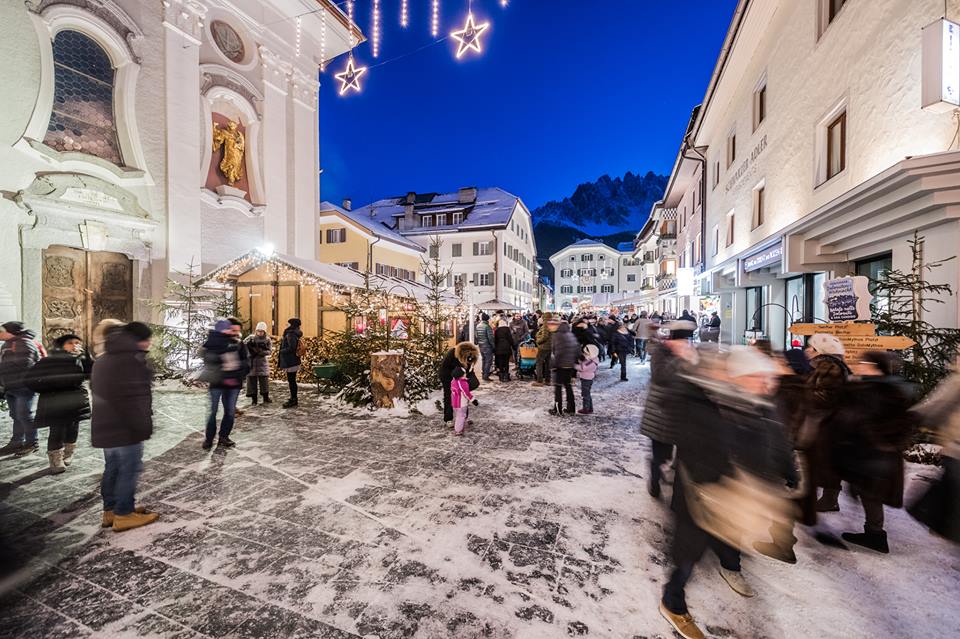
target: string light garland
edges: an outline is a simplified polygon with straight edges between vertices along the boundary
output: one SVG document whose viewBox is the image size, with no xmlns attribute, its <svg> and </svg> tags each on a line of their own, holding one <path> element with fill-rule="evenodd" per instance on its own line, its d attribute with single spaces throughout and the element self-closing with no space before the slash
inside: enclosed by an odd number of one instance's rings
<svg viewBox="0 0 960 639">
<path fill-rule="evenodd" d="M 440 4 L 440 0 L 432 0 L 431 25 L 431 35 L 435 38 L 439 36 L 439 24 Z"/>
<path fill-rule="evenodd" d="M 451 32 L 450 36 L 459 42 L 458 50 L 455 56 L 459 59 L 466 53 L 471 50 L 481 54 L 482 52 L 480 41 L 480 37 L 491 25 L 487 22 L 477 25 L 474 16 L 471 11 L 468 15 L 464 28 L 458 31 Z"/>
<path fill-rule="evenodd" d="M 400 23 L 403 28 L 407 28 L 409 25 L 409 15 L 408 6 L 409 0 L 401 0 L 401 6 Z"/>
<path fill-rule="evenodd" d="M 324 73 L 326 64 L 326 42 L 327 20 L 327 15 L 325 7 L 321 7 L 320 48 L 320 71 Z"/>
<path fill-rule="evenodd" d="M 361 91 L 360 78 L 367 72 L 367 67 L 357 67 L 351 53 L 345 70 L 339 73 L 335 74 L 335 78 L 342 83 L 338 93 L 342 96 L 352 90 L 359 93 Z"/>
<path fill-rule="evenodd" d="M 379 57 L 380 41 L 380 0 L 372 0 L 372 21 L 371 32 L 372 55 L 375 59 Z"/>
<path fill-rule="evenodd" d="M 295 53 L 295 57 L 299 58 L 301 54 L 302 34 L 302 16 L 297 16 L 296 21 L 296 38 Z"/>
</svg>

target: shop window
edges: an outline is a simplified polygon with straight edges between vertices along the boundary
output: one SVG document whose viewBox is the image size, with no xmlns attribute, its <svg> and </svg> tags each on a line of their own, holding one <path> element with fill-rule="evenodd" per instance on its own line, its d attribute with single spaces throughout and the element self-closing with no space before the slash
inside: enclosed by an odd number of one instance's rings
<svg viewBox="0 0 960 639">
<path fill-rule="evenodd" d="M 53 41 L 54 75 L 54 101 L 50 120 L 43 142 L 58 151 L 86 153 L 122 166 L 122 160 L 113 107 L 115 72 L 106 51 L 93 39 L 76 31 L 65 30 L 58 32 Z"/>
<path fill-rule="evenodd" d="M 868 277 L 870 279 L 869 288 L 870 292 L 875 296 L 871 303 L 871 309 L 874 314 L 889 312 L 890 302 L 889 296 L 876 297 L 877 287 L 876 283 L 888 272 L 892 270 L 892 252 L 881 255 L 864 260 L 856 261 L 855 268 L 856 275 Z"/>
<path fill-rule="evenodd" d="M 747 331 L 764 333 L 764 314 L 763 310 L 764 300 L 764 287 L 749 287 L 745 289 L 746 304 L 745 325 Z"/>
</svg>

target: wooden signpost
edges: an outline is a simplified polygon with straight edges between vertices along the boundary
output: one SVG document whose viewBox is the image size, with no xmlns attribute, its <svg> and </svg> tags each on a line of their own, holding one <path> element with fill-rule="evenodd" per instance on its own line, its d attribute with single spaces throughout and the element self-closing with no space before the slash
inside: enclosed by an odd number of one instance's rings
<svg viewBox="0 0 960 639">
<path fill-rule="evenodd" d="M 811 323 L 800 323 L 790 326 L 790 333 L 797 335 L 811 336 L 817 333 L 823 333 L 835 335 L 844 345 L 847 360 L 851 361 L 869 351 L 902 350 L 914 346 L 915 342 L 909 338 L 901 336 L 876 336 L 876 325 L 869 323 L 842 322 L 817 324 Z"/>
</svg>

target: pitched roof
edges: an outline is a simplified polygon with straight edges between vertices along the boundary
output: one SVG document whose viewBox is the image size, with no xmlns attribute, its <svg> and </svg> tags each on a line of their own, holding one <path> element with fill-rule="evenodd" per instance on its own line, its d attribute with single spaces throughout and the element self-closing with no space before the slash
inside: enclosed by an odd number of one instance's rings
<svg viewBox="0 0 960 639">
<path fill-rule="evenodd" d="M 520 198 L 497 187 L 477 189 L 476 201 L 464 204 L 459 202 L 459 192 L 439 194 L 417 194 L 415 206 L 415 215 L 430 215 L 441 213 L 450 214 L 459 212 L 464 213 L 464 221 L 457 226 L 431 227 L 427 233 L 435 233 L 438 228 L 451 231 L 495 227 L 506 227 Z M 406 196 L 401 196 L 383 199 L 352 211 L 365 220 L 374 220 L 382 225 L 393 225 L 397 217 L 403 217 Z M 400 235 L 420 235 L 425 233 L 419 229 L 400 231 Z"/>
<path fill-rule="evenodd" d="M 595 247 L 601 249 L 605 249 L 611 252 L 622 252 L 617 249 L 615 249 L 602 241 L 588 238 L 584 238 L 562 248 L 549 257 L 551 261 L 559 255 L 571 249 L 578 248 Z"/>
<path fill-rule="evenodd" d="M 365 217 L 356 210 L 347 210 L 328 201 L 322 201 L 320 207 L 320 212 L 328 211 L 332 210 L 351 220 L 359 226 L 377 237 L 400 244 L 406 247 L 415 249 L 421 252 L 426 251 L 423 247 L 403 236 L 398 232 L 375 219 L 371 219 L 369 216 Z"/>
</svg>

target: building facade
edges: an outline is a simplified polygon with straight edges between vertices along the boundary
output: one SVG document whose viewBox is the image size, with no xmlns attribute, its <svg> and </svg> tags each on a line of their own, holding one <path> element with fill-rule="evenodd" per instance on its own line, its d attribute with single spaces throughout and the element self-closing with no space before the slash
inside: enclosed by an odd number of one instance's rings
<svg viewBox="0 0 960 639">
<path fill-rule="evenodd" d="M 5 89 L 4 119 L 0 126 L 0 215 L 8 232 L 0 235 L 0 316 L 21 319 L 49 339 L 70 330 L 86 336 L 101 318 L 145 319 L 151 316 L 151 302 L 164 296 L 168 275 L 194 268 L 196 274 L 266 243 L 294 255 L 315 258 L 318 199 L 318 134 L 317 95 L 319 68 L 362 37 L 332 1 L 315 0 L 316 11 L 297 19 L 304 9 L 279 0 L 170 0 L 146 3 L 137 0 L 35 0 L 3 3 L 0 13 L 3 53 L 0 72 Z"/>
<path fill-rule="evenodd" d="M 704 100 L 682 142 L 681 157 L 701 158 L 678 162 L 669 196 L 696 215 L 696 206 L 705 206 L 701 230 L 679 231 L 677 259 L 696 268 L 696 292 L 718 296 L 723 324 L 722 340 L 731 343 L 762 333 L 778 348 L 794 341 L 788 327 L 794 322 L 824 320 L 823 285 L 829 279 L 855 274 L 876 275 L 890 269 L 910 270 L 914 232 L 925 238 L 923 257 L 925 264 L 956 255 L 960 240 L 960 156 L 952 142 L 957 126 L 949 104 L 925 108 L 924 95 L 943 78 L 930 70 L 944 51 L 924 48 L 925 27 L 958 31 L 942 22 L 945 4 L 940 0 L 810 0 L 740 0 Z M 925 319 L 939 326 L 956 327 L 960 318 L 955 296 L 931 307 Z M 930 273 L 931 280 L 957 287 L 960 279 L 956 260 Z M 696 262 L 696 239 L 687 259 L 692 234 L 700 233 L 702 272 Z M 947 2 L 948 18 L 960 19 L 960 5 Z M 957 66 L 955 47 L 945 68 Z M 691 175 L 687 187 L 680 187 L 682 175 Z M 703 186 L 693 186 L 702 167 Z M 690 200 L 699 192 L 704 194 L 697 203 Z"/>
<path fill-rule="evenodd" d="M 641 262 L 634 254 L 633 245 L 629 243 L 613 248 L 598 240 L 582 239 L 562 249 L 550 257 L 555 273 L 555 287 L 554 294 L 556 311 L 566 312 L 608 306 L 615 298 L 630 294 L 639 294 L 641 287 Z"/>
<path fill-rule="evenodd" d="M 505 305 L 524 310 L 533 309 L 537 290 L 536 250 L 530 213 L 520 198 L 501 189 L 466 187 L 452 193 L 409 193 L 404 196 L 381 200 L 355 210 L 355 218 L 383 226 L 414 242 L 426 250 L 428 259 L 437 257 L 452 270 L 447 285 L 453 291 L 462 290 L 465 301 L 481 307 Z"/>
<path fill-rule="evenodd" d="M 418 279 L 426 252 L 424 247 L 375 220 L 365 219 L 351 209 L 348 201 L 341 207 L 328 202 L 321 202 L 318 224 L 318 260 L 324 263 L 335 264 L 363 272 L 413 281 Z"/>
</svg>

